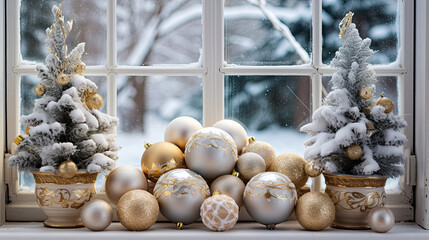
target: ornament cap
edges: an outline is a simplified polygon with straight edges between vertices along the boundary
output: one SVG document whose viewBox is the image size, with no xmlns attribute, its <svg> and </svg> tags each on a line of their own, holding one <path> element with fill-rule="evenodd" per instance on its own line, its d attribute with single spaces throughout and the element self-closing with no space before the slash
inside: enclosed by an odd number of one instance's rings
<svg viewBox="0 0 429 240">
<path fill-rule="evenodd" d="M 250 137 L 248 140 L 249 144 L 254 141 L 256 141 L 255 137 Z"/>
<path fill-rule="evenodd" d="M 146 150 L 152 145 L 150 142 L 146 142 L 144 146 Z"/>
<path fill-rule="evenodd" d="M 216 189 L 213 193 L 213 197 L 215 195 L 221 195 L 221 193 L 217 190 Z"/>
<path fill-rule="evenodd" d="M 177 222 L 176 227 L 178 230 L 182 230 L 183 228 L 183 223 L 181 222 Z"/>
<path fill-rule="evenodd" d="M 21 135 L 17 136 L 14 140 L 14 143 L 17 145 L 19 145 L 25 138 Z"/>
<path fill-rule="evenodd" d="M 235 169 L 234 169 L 231 175 L 236 176 L 234 177 L 239 177 L 240 173 L 239 175 L 239 172 L 235 171 Z"/>
</svg>

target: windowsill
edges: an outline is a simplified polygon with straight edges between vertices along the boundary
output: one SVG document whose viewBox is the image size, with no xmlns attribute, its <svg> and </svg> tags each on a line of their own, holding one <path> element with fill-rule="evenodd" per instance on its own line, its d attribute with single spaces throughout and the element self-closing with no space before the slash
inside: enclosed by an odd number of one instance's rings
<svg viewBox="0 0 429 240">
<path fill-rule="evenodd" d="M 69 229 L 56 229 L 43 227 L 42 222 L 29 222 L 25 223 L 13 222 L 9 222 L 0 227 L 0 239 L 41 239 L 45 240 L 54 239 L 101 239 L 105 240 L 110 239 L 118 239 L 122 238 L 139 240 L 146 239 L 176 239 L 207 239 L 222 238 L 222 240 L 231 239 L 265 239 L 263 238 L 275 239 L 314 239 L 387 239 L 391 240 L 396 239 L 429 239 L 429 232 L 414 223 L 397 223 L 390 232 L 382 234 L 373 232 L 369 230 L 345 230 L 329 228 L 319 232 L 309 231 L 304 231 L 296 221 L 288 221 L 288 222 L 277 225 L 277 229 L 273 231 L 266 230 L 264 226 L 260 224 L 252 222 L 243 222 L 239 223 L 231 230 L 224 232 L 214 232 L 210 231 L 201 223 L 197 223 L 185 226 L 183 230 L 176 230 L 174 223 L 158 223 L 153 226 L 147 231 L 137 232 L 128 231 L 119 223 L 113 223 L 106 231 L 98 232 L 92 232 L 85 228 Z"/>
</svg>

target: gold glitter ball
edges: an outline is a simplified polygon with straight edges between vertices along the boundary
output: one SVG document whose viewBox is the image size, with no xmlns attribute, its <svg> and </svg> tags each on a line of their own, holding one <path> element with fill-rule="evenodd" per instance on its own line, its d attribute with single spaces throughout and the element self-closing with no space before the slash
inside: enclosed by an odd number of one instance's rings
<svg viewBox="0 0 429 240">
<path fill-rule="evenodd" d="M 35 94 L 40 97 L 44 95 L 46 92 L 46 87 L 41 83 L 40 83 L 36 85 L 34 89 Z"/>
<path fill-rule="evenodd" d="M 322 168 L 318 168 L 313 161 L 310 161 L 306 163 L 305 167 L 305 171 L 308 176 L 313 178 L 318 176 L 322 173 L 323 169 Z"/>
<path fill-rule="evenodd" d="M 283 174 L 289 177 L 295 185 L 297 189 L 298 189 L 305 185 L 308 179 L 308 177 L 305 171 L 306 161 L 302 157 L 297 154 L 291 153 L 285 153 L 276 157 L 270 168 L 270 171 L 278 172 Z"/>
<path fill-rule="evenodd" d="M 301 226 L 308 230 L 317 231 L 322 230 L 331 225 L 335 217 L 335 207 L 330 197 L 323 193 L 319 192 L 310 192 L 305 194 L 298 200 L 295 211 L 297 220 Z"/>
</svg>

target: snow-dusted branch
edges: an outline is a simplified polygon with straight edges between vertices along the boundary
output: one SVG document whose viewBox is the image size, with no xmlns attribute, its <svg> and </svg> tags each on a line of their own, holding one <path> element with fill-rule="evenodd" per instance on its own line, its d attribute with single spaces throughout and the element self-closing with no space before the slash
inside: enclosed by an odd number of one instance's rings
<svg viewBox="0 0 429 240">
<path fill-rule="evenodd" d="M 290 43 L 300 57 L 304 63 L 309 63 L 310 59 L 309 55 L 306 51 L 301 45 L 295 38 L 291 32 L 289 28 L 289 27 L 282 23 L 272 11 L 267 8 L 267 5 L 266 0 L 246 0 L 251 4 L 257 6 L 262 11 L 265 16 L 272 24 L 274 28 L 275 29 L 281 32 L 283 35 Z"/>
</svg>

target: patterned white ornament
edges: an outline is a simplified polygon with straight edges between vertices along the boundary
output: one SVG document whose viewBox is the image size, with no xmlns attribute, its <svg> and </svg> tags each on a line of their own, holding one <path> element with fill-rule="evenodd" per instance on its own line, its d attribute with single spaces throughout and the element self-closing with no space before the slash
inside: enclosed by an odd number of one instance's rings
<svg viewBox="0 0 429 240">
<path fill-rule="evenodd" d="M 203 222 L 205 226 L 214 231 L 225 231 L 231 229 L 236 223 L 238 219 L 239 210 L 238 206 L 232 198 L 226 195 L 222 194 L 216 194 L 211 197 L 206 199 L 201 206 L 200 213 Z"/>
</svg>

